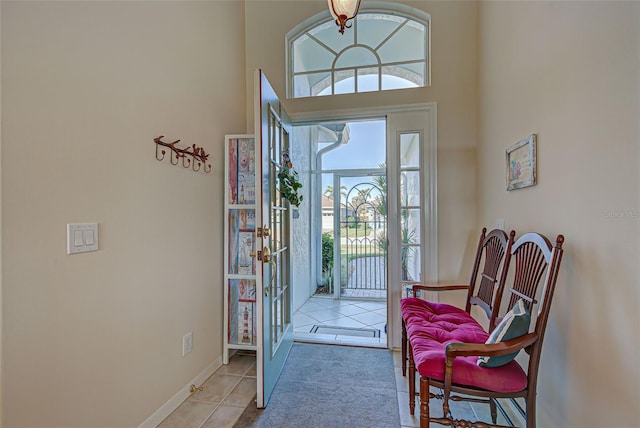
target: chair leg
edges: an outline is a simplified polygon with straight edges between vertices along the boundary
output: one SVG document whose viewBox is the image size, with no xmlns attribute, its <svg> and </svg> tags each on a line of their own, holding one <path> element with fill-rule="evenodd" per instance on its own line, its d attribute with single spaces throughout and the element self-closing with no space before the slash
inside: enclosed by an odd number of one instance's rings
<svg viewBox="0 0 640 428">
<path fill-rule="evenodd" d="M 402 319 L 402 336 L 401 340 L 402 352 L 402 376 L 406 376 L 407 354 L 407 334 L 406 327 L 404 319 Z"/>
<path fill-rule="evenodd" d="M 409 405 L 410 415 L 414 416 L 415 410 L 415 364 L 412 353 L 412 348 L 409 342 L 408 356 L 409 360 L 409 374 L 408 378 L 409 394 Z"/>
<path fill-rule="evenodd" d="M 429 428 L 430 423 L 429 402 L 430 398 L 429 389 L 429 379 L 421 376 L 420 379 L 420 428 Z"/>
<path fill-rule="evenodd" d="M 535 388 L 533 391 L 529 391 L 526 400 L 526 408 L 527 428 L 536 428 L 536 393 Z"/>
<path fill-rule="evenodd" d="M 491 416 L 492 423 L 495 424 L 497 423 L 497 407 L 495 399 L 491 398 L 490 397 L 489 401 Z"/>
</svg>

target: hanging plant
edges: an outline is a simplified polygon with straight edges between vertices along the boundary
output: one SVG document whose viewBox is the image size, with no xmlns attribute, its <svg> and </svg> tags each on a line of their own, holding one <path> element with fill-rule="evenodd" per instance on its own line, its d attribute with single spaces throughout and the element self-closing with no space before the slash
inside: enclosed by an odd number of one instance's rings
<svg viewBox="0 0 640 428">
<path fill-rule="evenodd" d="M 279 190 L 282 197 L 289 201 L 289 202 L 292 205 L 298 208 L 303 199 L 303 196 L 299 194 L 299 189 L 303 187 L 299 180 L 297 171 L 294 169 L 289 157 L 288 152 L 283 152 L 282 155 L 283 160 L 282 165 L 278 174 Z"/>
</svg>

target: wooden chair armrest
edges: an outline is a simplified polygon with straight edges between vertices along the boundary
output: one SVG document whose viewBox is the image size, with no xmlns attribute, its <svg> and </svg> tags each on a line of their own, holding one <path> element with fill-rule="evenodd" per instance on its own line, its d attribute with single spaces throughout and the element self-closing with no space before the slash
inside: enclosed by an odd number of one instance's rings
<svg viewBox="0 0 640 428">
<path fill-rule="evenodd" d="M 528 334 L 503 342 L 493 344 L 461 343 L 451 343 L 447 345 L 446 350 L 447 360 L 452 360 L 459 356 L 489 356 L 489 357 L 505 355 L 518 351 L 527 347 L 534 343 L 538 338 L 537 333 L 528 333 Z"/>
<path fill-rule="evenodd" d="M 437 292 L 444 291 L 467 290 L 469 289 L 469 285 L 429 285 L 416 284 L 406 287 L 407 295 L 410 289 L 412 290 L 414 297 L 417 290 L 432 291 Z"/>
</svg>

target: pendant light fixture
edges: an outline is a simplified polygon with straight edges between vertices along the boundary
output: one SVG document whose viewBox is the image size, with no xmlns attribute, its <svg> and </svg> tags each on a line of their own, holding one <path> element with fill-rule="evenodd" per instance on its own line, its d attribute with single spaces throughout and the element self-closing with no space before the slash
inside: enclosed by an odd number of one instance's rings
<svg viewBox="0 0 640 428">
<path fill-rule="evenodd" d="M 330 12 L 339 28 L 339 33 L 344 34 L 345 28 L 351 28 L 352 25 L 347 23 L 356 17 L 360 4 L 360 0 L 328 0 L 329 8 Z"/>
</svg>

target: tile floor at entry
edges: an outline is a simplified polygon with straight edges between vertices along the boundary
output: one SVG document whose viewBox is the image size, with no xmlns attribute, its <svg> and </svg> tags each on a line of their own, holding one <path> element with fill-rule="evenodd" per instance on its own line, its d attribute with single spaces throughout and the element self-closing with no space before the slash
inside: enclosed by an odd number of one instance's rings
<svg viewBox="0 0 640 428">
<path fill-rule="evenodd" d="M 239 418 L 247 406 L 255 406 L 256 378 L 255 357 L 251 355 L 236 354 L 231 359 L 229 364 L 218 369 L 203 385 L 203 391 L 196 391 L 159 425 L 159 428 L 231 428 Z M 393 356 L 396 379 L 396 390 L 398 401 L 401 424 L 401 428 L 408 428 L 419 427 L 419 403 L 416 403 L 415 416 L 410 416 L 408 406 L 408 389 L 407 378 L 402 376 L 401 367 L 401 355 L 399 351 L 394 351 Z M 490 421 L 488 405 L 476 403 L 459 403 L 453 402 L 451 406 L 455 418 Z M 431 399 L 431 411 L 433 416 L 441 415 L 441 401 Z M 516 424 L 522 426 L 522 420 L 511 418 Z M 504 420 L 499 416 L 498 423 L 504 424 Z M 442 427 L 437 424 L 431 424 L 432 427 Z"/>
<path fill-rule="evenodd" d="M 188 398 L 157 427 L 159 428 L 229 428 L 233 426 L 248 405 L 255 406 L 256 384 L 256 374 L 255 355 L 245 355 L 237 352 L 231 359 L 228 365 L 222 365 L 202 386 L 204 390 L 195 392 Z"/>
<path fill-rule="evenodd" d="M 319 343 L 346 344 L 379 347 L 387 347 L 387 338 L 385 330 L 387 311 L 386 301 L 377 300 L 333 299 L 329 297 L 314 296 L 307 300 L 294 314 L 294 336 L 296 341 L 309 341 Z M 319 334 L 310 332 L 315 325 L 323 325 L 328 326 L 378 330 L 381 337 L 364 337 L 334 334 Z"/>
</svg>

